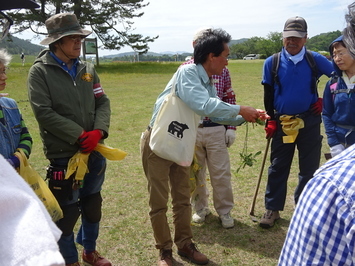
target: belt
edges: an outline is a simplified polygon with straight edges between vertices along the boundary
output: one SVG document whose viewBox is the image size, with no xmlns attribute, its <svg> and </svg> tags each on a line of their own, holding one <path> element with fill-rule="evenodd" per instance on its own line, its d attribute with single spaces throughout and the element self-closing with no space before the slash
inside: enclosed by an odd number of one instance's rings
<svg viewBox="0 0 355 266">
<path fill-rule="evenodd" d="M 209 127 L 222 126 L 221 124 L 215 123 L 211 121 L 202 121 L 204 122 L 200 123 L 198 127 L 201 128 L 205 127 Z"/>
<path fill-rule="evenodd" d="M 302 113 L 291 115 L 292 116 L 303 119 L 304 118 L 309 116 L 313 113 L 312 112 L 311 110 L 308 110 Z M 275 115 L 279 116 L 279 117 L 283 115 L 283 114 L 281 114 L 277 112 L 276 111 Z M 284 114 L 286 115 L 287 115 L 289 114 Z"/>
</svg>

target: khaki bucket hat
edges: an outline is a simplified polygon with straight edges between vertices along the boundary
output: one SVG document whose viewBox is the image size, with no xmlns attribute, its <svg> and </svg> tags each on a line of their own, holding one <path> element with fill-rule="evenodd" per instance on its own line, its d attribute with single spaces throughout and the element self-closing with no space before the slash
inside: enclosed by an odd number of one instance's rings
<svg viewBox="0 0 355 266">
<path fill-rule="evenodd" d="M 82 29 L 79 23 L 75 14 L 69 13 L 61 13 L 52 16 L 45 21 L 45 24 L 48 32 L 48 36 L 39 43 L 43 45 L 48 45 L 66 36 L 73 35 L 81 35 L 86 37 L 92 33 L 91 31 Z"/>
</svg>

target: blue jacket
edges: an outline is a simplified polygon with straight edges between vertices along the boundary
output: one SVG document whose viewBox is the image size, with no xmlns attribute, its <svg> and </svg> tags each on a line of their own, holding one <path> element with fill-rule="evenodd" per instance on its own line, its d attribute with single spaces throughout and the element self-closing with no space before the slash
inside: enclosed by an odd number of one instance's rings
<svg viewBox="0 0 355 266">
<path fill-rule="evenodd" d="M 334 62 L 333 63 L 335 71 L 332 76 L 332 77 L 327 83 L 324 91 L 323 100 L 323 111 L 322 115 L 327 137 L 328 145 L 331 147 L 340 144 L 347 146 L 355 143 L 355 95 L 353 90 L 349 90 L 342 77 L 342 72 Z M 340 36 L 331 43 L 331 45 L 335 42 L 343 40 L 342 36 Z M 330 45 L 330 53 L 333 58 L 333 52 Z"/>
<path fill-rule="evenodd" d="M 21 115 L 18 108 L 15 100 L 8 98 L 4 97 L 0 97 L 0 104 L 2 108 L 4 116 L 6 120 L 6 124 L 0 123 L 0 154 L 4 156 L 4 158 L 9 158 L 13 155 L 20 143 L 22 126 L 21 125 Z"/>
</svg>

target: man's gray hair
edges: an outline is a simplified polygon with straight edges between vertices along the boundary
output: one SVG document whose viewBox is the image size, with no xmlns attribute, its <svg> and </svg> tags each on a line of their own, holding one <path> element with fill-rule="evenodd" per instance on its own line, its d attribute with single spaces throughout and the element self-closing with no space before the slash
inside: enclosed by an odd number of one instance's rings
<svg viewBox="0 0 355 266">
<path fill-rule="evenodd" d="M 6 66 L 11 62 L 12 58 L 13 57 L 9 54 L 7 52 L 5 49 L 0 49 L 0 63 Z"/>
<path fill-rule="evenodd" d="M 193 42 L 195 42 L 204 35 L 205 32 L 212 29 L 211 27 L 205 27 L 201 28 L 197 31 L 193 37 Z"/>
</svg>

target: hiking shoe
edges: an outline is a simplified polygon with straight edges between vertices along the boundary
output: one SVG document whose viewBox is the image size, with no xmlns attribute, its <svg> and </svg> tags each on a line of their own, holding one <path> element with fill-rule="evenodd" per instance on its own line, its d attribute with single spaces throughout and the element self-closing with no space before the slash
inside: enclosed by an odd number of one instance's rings
<svg viewBox="0 0 355 266">
<path fill-rule="evenodd" d="M 76 263 L 66 264 L 66 266 L 80 266 L 80 263 L 78 262 L 74 262 Z"/>
<path fill-rule="evenodd" d="M 260 227 L 267 229 L 272 227 L 274 224 L 276 220 L 280 219 L 279 211 L 267 210 L 266 210 L 265 214 L 264 214 L 259 223 Z"/>
<path fill-rule="evenodd" d="M 162 249 L 160 251 L 160 255 L 158 263 L 158 266 L 171 266 L 173 265 L 172 256 L 172 250 L 170 249 L 166 250 Z"/>
<path fill-rule="evenodd" d="M 198 250 L 195 244 L 191 242 L 192 243 L 185 244 L 183 248 L 182 249 L 178 249 L 178 255 L 179 255 L 186 258 L 192 262 L 199 265 L 204 265 L 208 263 L 209 261 L 209 259 L 203 254 Z"/>
<path fill-rule="evenodd" d="M 202 209 L 193 214 L 192 219 L 193 222 L 198 223 L 203 223 L 205 220 L 206 216 L 210 214 L 211 212 L 209 208 L 207 207 L 206 207 Z"/>
<path fill-rule="evenodd" d="M 220 214 L 219 218 L 221 221 L 223 228 L 227 229 L 235 227 L 234 226 L 234 220 L 232 216 L 231 216 L 229 212 L 227 214 L 221 215 Z"/>
<path fill-rule="evenodd" d="M 107 260 L 107 259 L 103 257 L 95 250 L 95 251 L 89 253 L 85 253 L 83 250 L 82 257 L 85 266 L 112 266 L 111 262 Z"/>
</svg>

